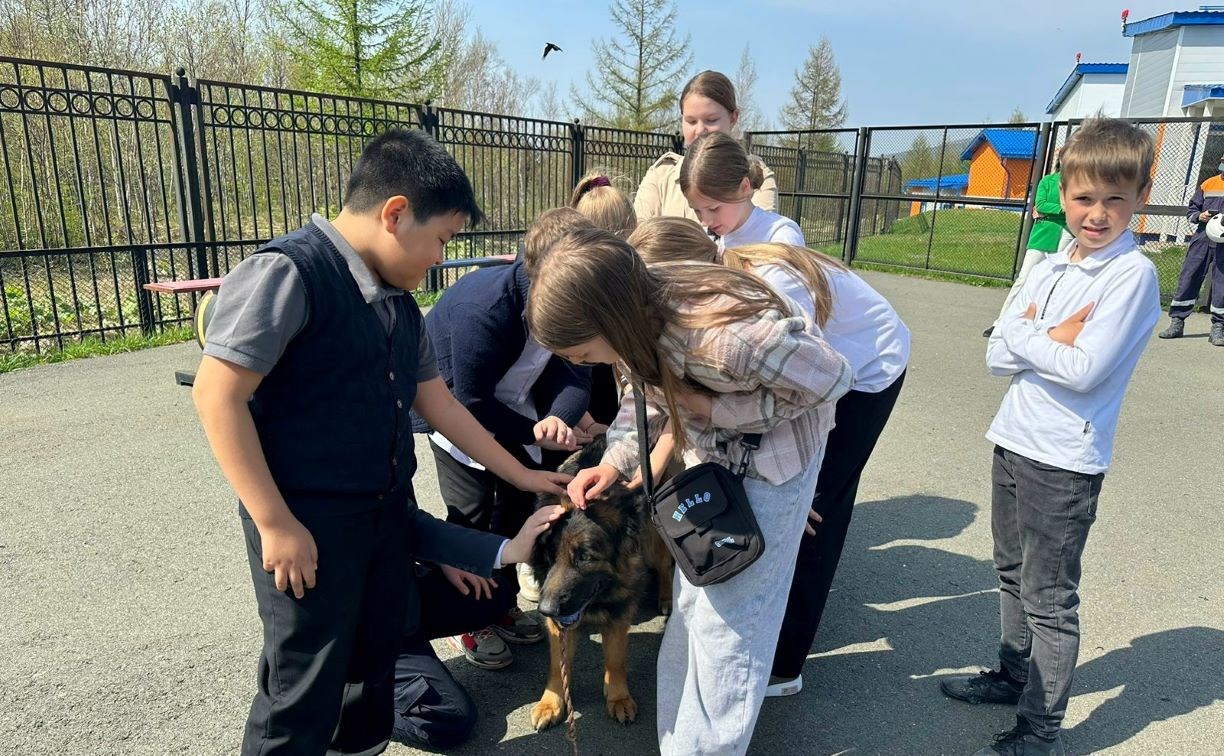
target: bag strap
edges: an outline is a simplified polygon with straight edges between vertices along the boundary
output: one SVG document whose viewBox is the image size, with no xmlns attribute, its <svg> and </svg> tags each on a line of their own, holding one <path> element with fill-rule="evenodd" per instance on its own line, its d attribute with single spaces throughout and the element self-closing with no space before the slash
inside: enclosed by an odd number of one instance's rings
<svg viewBox="0 0 1224 756">
<path fill-rule="evenodd" d="M 648 501 L 654 503 L 654 492 L 653 477 L 650 462 L 650 443 L 644 389 L 643 384 L 634 381 L 631 385 L 635 395 L 636 421 L 638 434 L 640 463 L 642 475 L 642 484 Z"/>
<path fill-rule="evenodd" d="M 643 482 L 643 488 L 649 501 L 654 501 L 654 487 L 650 459 L 650 445 L 644 388 L 640 383 L 634 381 L 631 385 L 635 395 L 636 421 L 639 443 L 640 464 Z M 737 477 L 743 478 L 746 474 L 754 450 L 759 449 L 762 433 L 742 434 L 738 443 L 744 448 L 744 454 L 735 472 Z"/>
</svg>

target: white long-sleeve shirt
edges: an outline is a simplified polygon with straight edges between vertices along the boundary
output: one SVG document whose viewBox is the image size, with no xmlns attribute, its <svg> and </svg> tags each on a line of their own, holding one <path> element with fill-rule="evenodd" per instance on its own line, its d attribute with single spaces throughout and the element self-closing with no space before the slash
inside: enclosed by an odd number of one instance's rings
<svg viewBox="0 0 1224 756">
<path fill-rule="evenodd" d="M 910 332 L 892 305 L 865 281 L 853 272 L 824 267 L 833 302 L 832 310 L 823 330 L 826 341 L 846 358 L 852 368 L 854 379 L 853 390 L 865 393 L 878 393 L 889 387 L 907 369 L 911 344 Z M 768 264 L 755 267 L 752 272 L 764 280 L 777 292 L 793 300 L 809 318 L 815 320 L 815 304 L 808 288 L 795 269 L 786 264 Z"/>
<path fill-rule="evenodd" d="M 1112 455 L 1115 433 L 1125 390 L 1161 312 L 1156 267 L 1139 250 L 1129 230 L 1105 248 L 1074 264 L 1069 260 L 1077 245 L 1070 245 L 1038 264 L 991 336 L 987 348 L 987 365 L 993 375 L 1011 376 L 1011 383 L 986 437 L 997 445 L 1039 462 L 1088 475 L 1107 471 Z M 1073 346 L 1062 345 L 1049 337 L 1048 331 L 1091 302 L 1095 304 Z M 1032 302 L 1037 307 L 1033 321 L 1021 317 Z"/>
</svg>

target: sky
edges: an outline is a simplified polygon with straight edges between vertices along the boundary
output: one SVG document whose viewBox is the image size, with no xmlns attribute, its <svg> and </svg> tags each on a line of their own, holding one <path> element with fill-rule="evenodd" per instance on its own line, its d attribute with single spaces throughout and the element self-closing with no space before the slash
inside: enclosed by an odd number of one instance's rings
<svg viewBox="0 0 1224 756">
<path fill-rule="evenodd" d="M 1199 2 L 1173 3 L 1143 0 L 868 0 L 677 0 L 679 36 L 691 35 L 694 70 L 715 69 L 733 77 L 746 43 L 757 65 L 758 81 L 755 99 L 764 114 L 780 127 L 777 113 L 788 98 L 795 72 L 822 35 L 830 39 L 842 76 L 842 94 L 849 108 L 848 126 L 940 124 L 1003 122 L 1018 105 L 1030 121 L 1044 120 L 1046 106 L 1073 69 L 1077 52 L 1083 53 L 1083 62 L 1127 62 L 1132 40 L 1121 36 L 1121 10 L 1129 8 L 1131 22 L 1173 11 L 1198 9 Z M 593 66 L 592 41 L 614 35 L 607 3 L 600 0 L 466 0 L 472 10 L 470 22 L 496 43 L 504 60 L 522 75 L 557 82 L 560 95 L 567 96 L 571 82 L 585 89 L 585 74 Z M 546 40 L 564 49 L 542 61 L 540 57 Z"/>
</svg>

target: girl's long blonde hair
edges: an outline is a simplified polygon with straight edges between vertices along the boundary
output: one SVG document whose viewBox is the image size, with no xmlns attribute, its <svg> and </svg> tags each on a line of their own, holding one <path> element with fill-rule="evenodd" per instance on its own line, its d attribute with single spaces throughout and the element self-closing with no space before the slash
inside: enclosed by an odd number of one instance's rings
<svg viewBox="0 0 1224 756">
<path fill-rule="evenodd" d="M 637 226 L 637 216 L 629 199 L 607 176 L 597 173 L 593 173 L 586 176 L 577 184 L 570 198 L 569 206 L 581 213 L 597 226 L 625 239 Z"/>
<path fill-rule="evenodd" d="M 717 328 L 739 321 L 755 321 L 769 309 L 789 315 L 788 303 L 757 277 L 716 264 L 684 262 L 648 266 L 627 242 L 602 229 L 576 229 L 553 243 L 547 263 L 536 273 L 528 300 L 527 315 L 530 331 L 542 346 L 556 352 L 576 347 L 601 336 L 619 356 L 631 380 L 661 389 L 669 417 L 678 418 L 676 395 L 685 390 L 684 377 L 674 374 L 660 351 L 659 338 L 668 325 L 691 329 Z M 686 448 L 687 438 L 682 422 L 673 423 L 677 456 Z M 692 311 L 684 311 L 682 305 L 696 305 Z"/>
<path fill-rule="evenodd" d="M 789 266 L 796 272 L 808 290 L 815 305 L 815 317 L 818 325 L 823 329 L 832 311 L 833 303 L 827 269 L 842 271 L 848 270 L 842 262 L 813 250 L 792 245 L 771 242 L 745 245 L 727 249 L 722 254 L 722 264 L 734 269 L 749 272 L 760 266 L 774 264 Z M 688 219 L 672 217 L 656 217 L 643 222 L 627 240 L 648 265 L 681 261 L 714 262 L 718 261 L 718 246 L 697 223 Z"/>
</svg>

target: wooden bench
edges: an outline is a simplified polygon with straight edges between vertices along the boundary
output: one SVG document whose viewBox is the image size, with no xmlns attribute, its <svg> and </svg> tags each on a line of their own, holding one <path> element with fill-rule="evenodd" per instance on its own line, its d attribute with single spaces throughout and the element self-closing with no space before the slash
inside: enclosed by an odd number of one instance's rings
<svg viewBox="0 0 1224 756">
<path fill-rule="evenodd" d="M 431 267 L 431 270 L 447 270 L 468 267 L 482 268 L 513 263 L 517 257 L 514 253 L 477 258 L 461 258 L 446 260 L 441 263 Z"/>
<path fill-rule="evenodd" d="M 152 282 L 144 284 L 143 289 L 157 293 L 178 294 L 200 293 L 218 289 L 222 282 L 223 278 L 207 278 L 205 279 L 173 280 Z"/>
<path fill-rule="evenodd" d="M 173 295 L 202 293 L 218 290 L 223 280 L 223 278 L 207 278 L 203 279 L 172 280 L 158 281 L 144 284 L 143 289 L 160 294 L 175 294 Z M 175 370 L 175 380 L 178 385 L 192 386 L 194 382 L 195 372 L 188 370 Z M 195 317 L 193 312 L 193 322 Z"/>
</svg>

